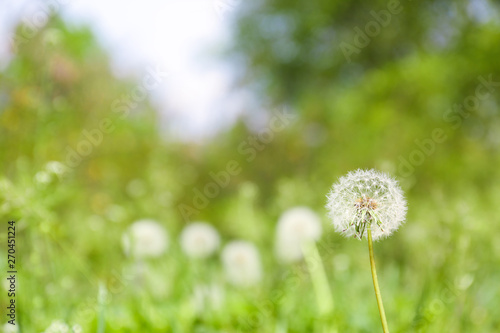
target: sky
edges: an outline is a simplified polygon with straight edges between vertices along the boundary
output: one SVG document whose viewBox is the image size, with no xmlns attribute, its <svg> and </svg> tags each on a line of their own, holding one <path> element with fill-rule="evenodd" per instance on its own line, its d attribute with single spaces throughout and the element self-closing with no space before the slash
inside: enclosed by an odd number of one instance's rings
<svg viewBox="0 0 500 333">
<path fill-rule="evenodd" d="M 118 77 L 132 73 L 140 79 L 148 67 L 158 67 L 169 72 L 168 77 L 162 85 L 151 93 L 153 101 L 163 117 L 162 127 L 172 137 L 183 140 L 202 139 L 231 124 L 238 116 L 251 98 L 243 92 L 233 91 L 231 82 L 234 76 L 230 66 L 218 56 L 226 43 L 230 40 L 230 22 L 233 13 L 237 10 L 239 0 L 149 0 L 124 2 L 116 0 L 49 0 L 52 5 L 68 24 L 78 26 L 85 25 L 91 28 L 99 42 L 110 54 L 114 71 Z M 38 0 L 0 0 L 0 68 L 5 65 L 9 55 L 7 49 L 7 38 L 18 21 L 31 22 L 42 16 L 47 5 Z"/>
</svg>

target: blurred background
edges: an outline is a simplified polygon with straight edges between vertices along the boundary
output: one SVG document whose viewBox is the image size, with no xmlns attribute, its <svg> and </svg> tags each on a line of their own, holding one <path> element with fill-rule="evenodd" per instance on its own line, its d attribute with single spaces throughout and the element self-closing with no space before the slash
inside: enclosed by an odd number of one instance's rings
<svg viewBox="0 0 500 333">
<path fill-rule="evenodd" d="M 454 1 L 256 1 L 249 3 L 235 0 L 108 2 L 74 0 L 16 1 L 2 0 L 0 6 L 0 220 L 16 220 L 18 280 L 18 332 L 58 332 L 55 319 L 84 332 L 378 332 L 380 325 L 370 274 L 366 244 L 335 234 L 326 216 L 325 197 L 334 182 L 350 170 L 375 168 L 395 176 L 406 194 L 409 207 L 406 224 L 390 238 L 375 244 L 379 277 L 389 323 L 392 332 L 500 332 L 500 254 L 498 204 L 500 200 L 500 3 L 486 0 Z M 324 312 L 314 292 L 314 269 L 303 261 L 283 265 L 273 255 L 277 221 L 284 212 L 295 206 L 307 206 L 320 216 L 323 232 L 317 244 L 318 266 L 323 266 L 333 306 Z M 262 280 L 250 287 L 236 287 L 226 282 L 219 251 L 231 240 L 244 240 L 256 245 L 262 264 Z M 139 260 L 124 251 L 123 236 L 134 221 L 147 218 L 156 221 L 168 233 L 169 247 L 162 255 Z M 191 221 L 207 221 L 220 233 L 220 249 L 204 260 L 190 258 L 182 250 L 178 235 Z M 7 238 L 7 226 L 0 231 L 2 245 Z M 2 297 L 0 304 L 4 309 L 9 299 Z"/>
</svg>

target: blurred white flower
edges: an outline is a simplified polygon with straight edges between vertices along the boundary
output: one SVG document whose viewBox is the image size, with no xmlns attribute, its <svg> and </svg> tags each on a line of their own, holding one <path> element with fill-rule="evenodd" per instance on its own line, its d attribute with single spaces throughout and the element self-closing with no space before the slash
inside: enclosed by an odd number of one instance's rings
<svg viewBox="0 0 500 333">
<path fill-rule="evenodd" d="M 12 325 L 12 324 L 7 323 L 3 325 L 3 332 L 6 333 L 16 333 L 18 332 L 17 323 L 16 325 Z"/>
<path fill-rule="evenodd" d="M 222 252 L 222 260 L 226 276 L 229 282 L 234 285 L 244 287 L 254 285 L 260 281 L 262 277 L 262 269 L 259 254 L 257 248 L 252 243 L 244 241 L 233 241 L 226 245 Z"/>
<path fill-rule="evenodd" d="M 406 201 L 397 181 L 386 174 L 375 170 L 363 170 L 359 169 L 339 179 L 328 196 L 327 207 L 335 229 L 347 237 L 353 237 L 359 239 L 367 235 L 365 231 L 370 227 L 372 232 L 372 236 L 374 240 L 389 236 L 404 222 L 407 210 Z"/>
<path fill-rule="evenodd" d="M 82 327 L 80 325 L 76 324 L 72 326 L 72 329 L 73 333 L 82 333 L 83 331 Z"/>
<path fill-rule="evenodd" d="M 153 220 L 145 219 L 134 222 L 124 234 L 122 238 L 122 243 L 124 250 L 127 255 L 132 255 L 137 258 L 153 257 L 157 257 L 163 254 L 168 249 L 168 234 L 162 225 Z"/>
<path fill-rule="evenodd" d="M 57 161 L 51 161 L 46 164 L 46 170 L 51 173 L 58 176 L 62 176 L 63 175 L 68 171 L 66 166 L 63 164 Z"/>
<path fill-rule="evenodd" d="M 186 255 L 193 258 L 205 258 L 213 254 L 219 246 L 220 240 L 217 230 L 212 226 L 203 222 L 194 222 L 184 228 L 180 236 L 181 246 Z"/>
<path fill-rule="evenodd" d="M 206 285 L 200 284 L 194 286 L 192 300 L 194 309 L 196 313 L 200 314 L 205 312 L 209 309 L 213 310 L 217 310 L 221 308 L 224 300 L 224 290 L 220 285 L 213 283 L 214 284 Z"/>
<path fill-rule="evenodd" d="M 73 331 L 69 329 L 71 328 L 64 322 L 60 320 L 54 320 L 50 325 L 43 333 L 69 333 Z"/>
<path fill-rule="evenodd" d="M 40 171 L 35 174 L 35 179 L 36 183 L 40 184 L 45 185 L 51 182 L 52 179 L 50 174 L 48 172 L 44 171 Z"/>
<path fill-rule="evenodd" d="M 303 256 L 302 247 L 305 242 L 316 241 L 320 238 L 322 231 L 321 220 L 315 212 L 306 207 L 295 207 L 283 213 L 278 222 L 276 232 L 275 249 L 277 257 L 284 262 L 292 262 L 300 260 Z"/>
<path fill-rule="evenodd" d="M 36 173 L 34 178 L 36 183 L 40 185 L 46 185 L 52 182 L 56 178 L 53 176 L 57 176 L 59 178 L 63 177 L 67 173 L 67 169 L 62 163 L 55 161 L 50 161 L 45 166 L 45 170 L 40 171 Z"/>
<path fill-rule="evenodd" d="M 82 333 L 82 329 L 80 325 L 76 324 L 71 327 L 64 322 L 60 320 L 53 320 L 51 324 L 43 333 Z"/>
</svg>

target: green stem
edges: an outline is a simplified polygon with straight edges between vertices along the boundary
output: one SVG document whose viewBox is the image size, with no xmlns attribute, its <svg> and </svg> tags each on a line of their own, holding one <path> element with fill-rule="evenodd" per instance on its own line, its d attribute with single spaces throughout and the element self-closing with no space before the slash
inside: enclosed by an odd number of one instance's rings
<svg viewBox="0 0 500 333">
<path fill-rule="evenodd" d="M 385 333 L 389 333 L 388 325 L 387 322 L 384 309 L 380 290 L 376 271 L 374 255 L 372 239 L 371 228 L 370 226 L 368 229 L 368 242 L 371 270 L 373 281 L 375 293 L 378 305 L 383 331 Z"/>
<path fill-rule="evenodd" d="M 302 243 L 302 248 L 304 256 L 311 278 L 317 302 L 320 315 L 327 315 L 333 310 L 334 304 L 330 288 L 321 257 L 320 256 L 314 241 Z"/>
</svg>

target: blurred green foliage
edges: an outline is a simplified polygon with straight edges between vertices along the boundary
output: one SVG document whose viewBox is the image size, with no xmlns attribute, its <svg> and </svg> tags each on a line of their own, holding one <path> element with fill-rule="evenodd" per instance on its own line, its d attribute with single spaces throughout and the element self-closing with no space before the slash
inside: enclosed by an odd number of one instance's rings
<svg viewBox="0 0 500 333">
<path fill-rule="evenodd" d="M 141 81 L 135 77 L 128 80 L 114 78 L 106 55 L 88 31 L 67 27 L 57 17 L 19 49 L 0 77 L 0 219 L 17 219 L 19 274 L 18 314 L 21 332 L 43 331 L 55 318 L 82 325 L 85 332 L 98 330 L 99 318 L 104 318 L 106 332 L 372 332 L 381 329 L 371 282 L 366 244 L 335 235 L 324 218 L 324 236 L 318 246 L 333 294 L 334 310 L 329 316 L 319 316 L 309 274 L 304 263 L 289 266 L 279 265 L 273 257 L 274 226 L 282 211 L 297 205 L 310 206 L 324 216 L 325 195 L 336 178 L 353 169 L 374 167 L 394 174 L 401 182 L 410 202 L 407 223 L 392 237 L 375 245 L 380 282 L 390 328 L 395 332 L 500 332 L 500 246 L 495 237 L 500 231 L 498 222 L 500 120 L 498 116 L 499 86 L 466 117 L 450 118 L 449 110 L 476 94 L 480 76 L 500 82 L 500 28 L 495 20 L 481 20 L 472 14 L 471 2 L 401 2 L 402 11 L 348 62 L 339 45 L 343 42 L 355 44 L 356 28 L 375 20 L 369 11 L 387 10 L 388 2 L 277 1 L 242 3 L 235 24 L 235 44 L 230 56 L 242 70 L 240 87 L 253 90 L 272 116 L 286 111 L 297 116 L 282 130 L 274 131 L 268 144 L 242 120 L 232 128 L 201 144 L 162 141 L 156 112 L 146 99 L 132 108 L 125 118 L 115 111 L 115 100 L 130 94 Z M 263 260 L 265 277 L 260 286 L 243 291 L 224 285 L 218 257 L 204 262 L 191 262 L 180 252 L 177 236 L 186 222 L 179 205 L 191 206 L 190 220 L 204 219 L 217 226 L 224 241 L 240 238 L 257 243 Z M 122 254 L 121 235 L 133 220 L 145 217 L 157 219 L 169 230 L 172 244 L 166 256 L 140 264 Z M 98 129 L 103 119 L 110 119 L 113 129 L 74 167 L 68 166 L 68 148 L 74 150 L 86 137 L 83 132 Z M 192 306 L 193 286 L 218 282 L 225 290 L 222 308 L 208 307 L 200 314 Z M 236 160 L 239 170 L 203 208 L 192 201 L 232 162 Z M 437 127 L 447 138 L 425 155 L 425 148 Z M 487 2 L 489 16 L 498 17 L 497 3 Z M 107 299 L 99 301 L 98 292 L 100 283 L 109 291 Z M 413 172 L 401 166 L 403 159 L 412 164 Z M 52 160 L 67 166 L 55 169 Z M 6 239 L 6 228 L 0 232 L 2 239 Z M 424 155 L 422 163 L 411 163 Z"/>
<path fill-rule="evenodd" d="M 433 128 L 441 128 L 446 132 L 447 140 L 436 147 L 436 151 L 408 178 L 412 185 L 418 178 L 419 186 L 424 192 L 440 183 L 453 187 L 464 172 L 475 184 L 490 185 L 490 173 L 497 173 L 500 123 L 498 117 L 500 58 L 498 15 L 498 4 L 485 1 L 460 2 L 446 1 L 385 1 L 355 2 L 317 1 L 305 3 L 277 0 L 264 3 L 242 4 L 237 18 L 235 43 L 232 54 L 237 62 L 245 65 L 241 80 L 243 85 L 255 88 L 261 98 L 275 105 L 291 104 L 301 118 L 293 139 L 287 146 L 317 156 L 317 158 L 302 158 L 300 163 L 311 176 L 332 177 L 332 166 L 342 170 L 360 167 L 383 166 L 389 171 L 402 176 L 406 172 L 399 172 L 400 156 L 407 160 L 414 149 L 418 149 L 414 141 L 430 138 Z M 465 98 L 474 94 L 479 83 L 478 76 L 491 76 L 496 83 L 493 93 L 460 122 L 457 129 L 447 113 L 454 105 L 463 103 Z M 368 23 L 378 22 L 372 15 L 383 11 L 388 15 L 386 27 L 379 25 L 379 33 L 372 37 L 368 35 L 369 43 L 347 59 L 341 47 L 343 42 L 355 46 L 360 38 L 355 28 L 365 31 Z M 486 3 L 490 20 L 483 22 L 474 14 Z M 307 147 L 305 137 L 322 134 L 314 147 Z M 387 9 L 391 3 L 399 4 L 399 13 L 391 15 Z"/>
</svg>

